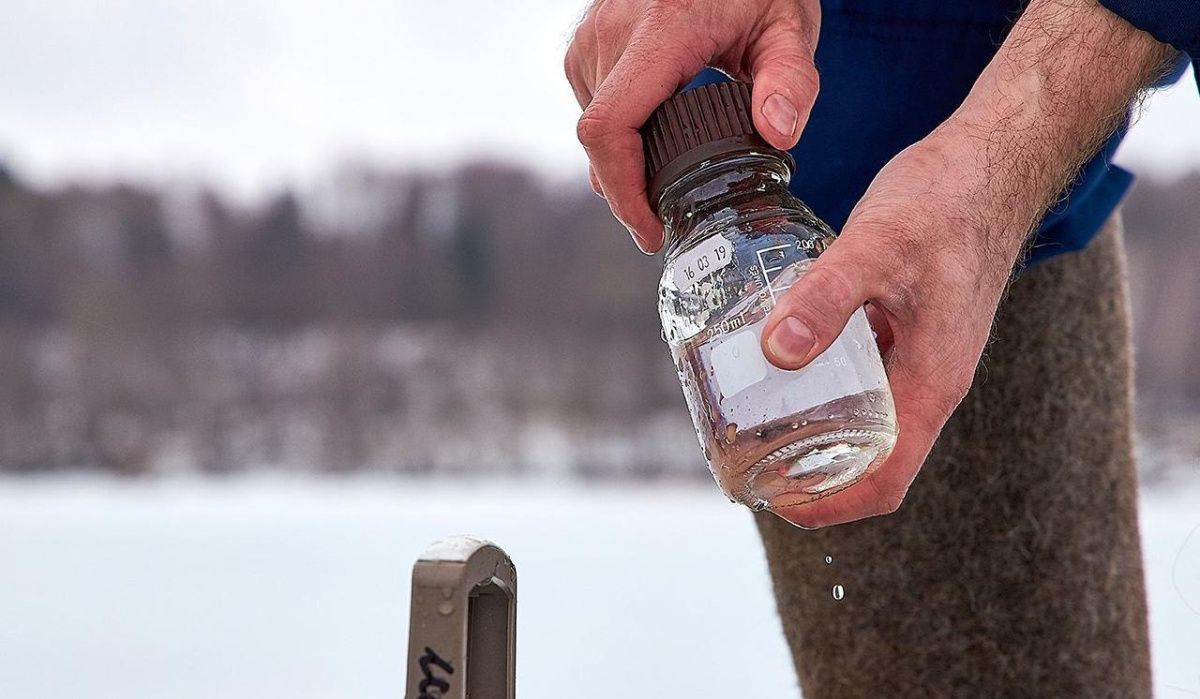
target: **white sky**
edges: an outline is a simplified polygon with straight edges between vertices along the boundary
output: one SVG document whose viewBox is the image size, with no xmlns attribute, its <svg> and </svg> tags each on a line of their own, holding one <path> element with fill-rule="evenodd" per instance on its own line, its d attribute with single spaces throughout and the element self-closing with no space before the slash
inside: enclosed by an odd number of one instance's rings
<svg viewBox="0 0 1200 699">
<path fill-rule="evenodd" d="M 237 194 L 252 195 L 286 184 L 312 184 L 341 162 L 357 158 L 385 164 L 433 163 L 484 154 L 530 162 L 558 175 L 584 176 L 584 159 L 573 133 L 578 109 L 561 73 L 561 58 L 571 26 L 584 5 L 583 0 L 292 0 L 0 0 L 0 155 L 37 182 L 116 175 L 134 179 L 208 179 Z M 1124 162 L 1173 174 L 1200 165 L 1200 96 L 1190 81 L 1155 97 L 1121 155 Z"/>
</svg>

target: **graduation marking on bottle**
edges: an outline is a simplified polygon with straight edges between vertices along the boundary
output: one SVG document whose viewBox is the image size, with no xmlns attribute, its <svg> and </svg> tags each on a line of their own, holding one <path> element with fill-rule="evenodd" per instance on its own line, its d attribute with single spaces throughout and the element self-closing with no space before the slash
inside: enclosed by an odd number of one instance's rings
<svg viewBox="0 0 1200 699">
<path fill-rule="evenodd" d="M 778 275 L 785 267 L 786 251 L 790 246 L 785 244 L 761 248 L 756 251 L 756 255 L 759 261 L 759 267 L 765 287 L 771 296 L 772 302 L 776 302 L 778 293 L 790 288 L 791 284 L 778 287 L 772 285 L 772 275 Z"/>
<path fill-rule="evenodd" d="M 717 271 L 729 265 L 733 260 L 733 244 L 721 235 L 714 235 L 687 251 L 678 256 L 674 269 L 674 282 L 678 290 L 686 290 Z"/>
</svg>

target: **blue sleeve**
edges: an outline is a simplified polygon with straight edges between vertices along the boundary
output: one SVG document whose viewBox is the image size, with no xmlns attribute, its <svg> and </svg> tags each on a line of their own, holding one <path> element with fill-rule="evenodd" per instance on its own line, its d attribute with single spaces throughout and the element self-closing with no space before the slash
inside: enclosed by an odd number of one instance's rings
<svg viewBox="0 0 1200 699">
<path fill-rule="evenodd" d="M 1198 59 L 1195 61 L 1197 82 L 1200 83 L 1200 3 L 1196 0 L 1099 0 L 1101 5 L 1125 19 L 1137 28 L 1147 32 L 1155 38 Z"/>
</svg>

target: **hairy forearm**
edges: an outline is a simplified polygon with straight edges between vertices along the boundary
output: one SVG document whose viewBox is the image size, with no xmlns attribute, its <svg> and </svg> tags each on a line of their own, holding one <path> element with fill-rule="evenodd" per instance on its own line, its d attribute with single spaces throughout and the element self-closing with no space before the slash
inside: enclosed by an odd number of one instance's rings
<svg viewBox="0 0 1200 699">
<path fill-rule="evenodd" d="M 978 164 L 985 174 L 980 189 L 981 204 L 994 212 L 991 228 L 1017 246 L 1082 164 L 1092 156 L 1124 118 L 1132 101 L 1161 71 L 1174 52 L 1170 47 L 1139 31 L 1092 0 L 1032 0 L 951 121 L 977 143 Z"/>
</svg>

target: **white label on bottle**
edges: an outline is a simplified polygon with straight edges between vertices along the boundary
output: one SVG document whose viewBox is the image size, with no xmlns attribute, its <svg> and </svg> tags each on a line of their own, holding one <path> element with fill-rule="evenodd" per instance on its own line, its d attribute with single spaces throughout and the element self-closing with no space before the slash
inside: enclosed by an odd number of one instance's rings
<svg viewBox="0 0 1200 699">
<path fill-rule="evenodd" d="M 730 397 L 764 379 L 767 374 L 767 363 L 762 353 L 757 334 L 751 330 L 745 330 L 734 335 L 712 349 L 710 359 L 720 393 L 724 397 Z"/>
<path fill-rule="evenodd" d="M 674 282 L 678 290 L 684 291 L 708 276 L 730 264 L 733 260 L 733 247 L 731 242 L 720 235 L 713 235 L 689 250 L 679 255 L 674 265 Z"/>
</svg>

